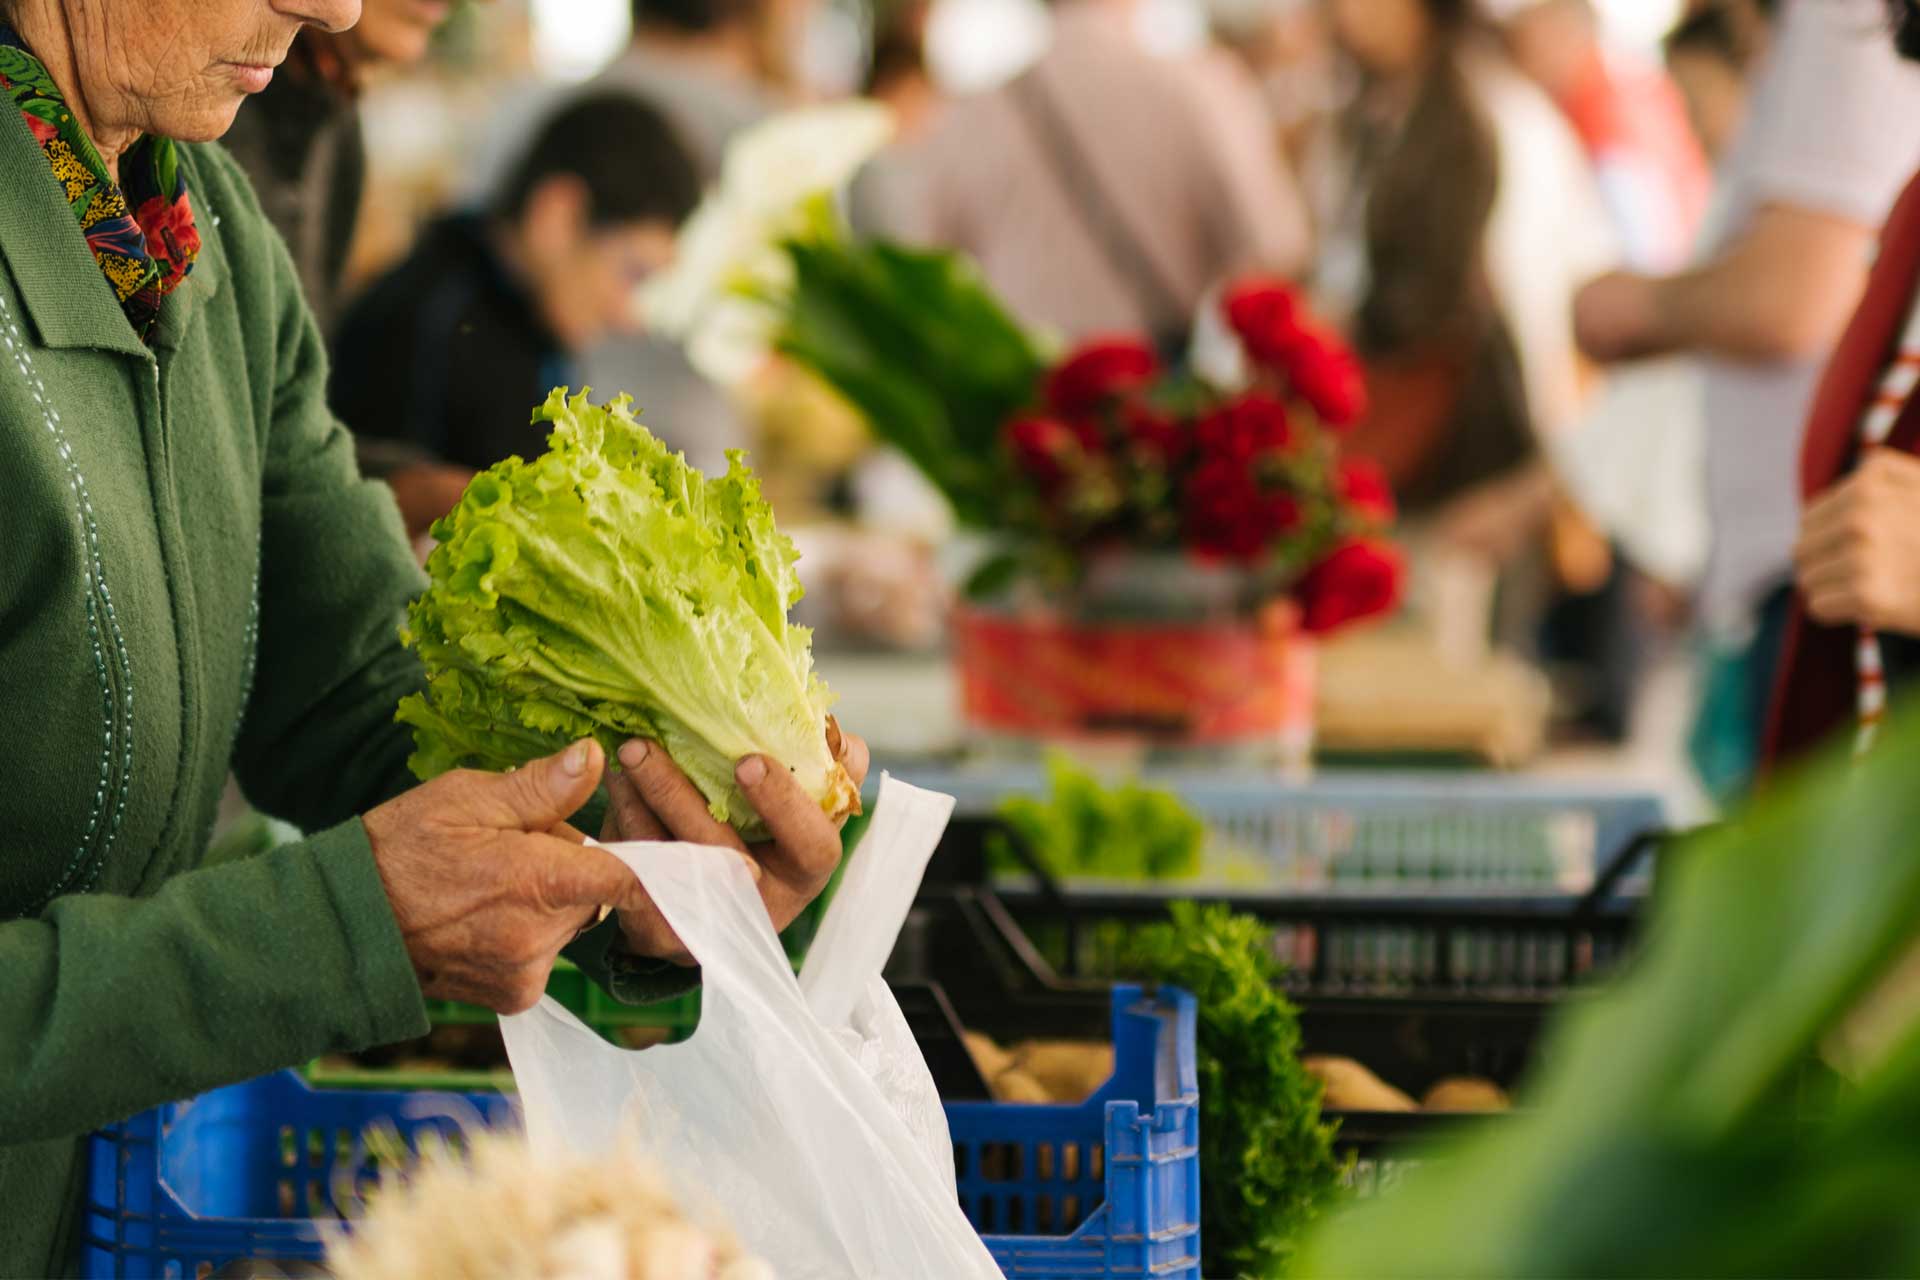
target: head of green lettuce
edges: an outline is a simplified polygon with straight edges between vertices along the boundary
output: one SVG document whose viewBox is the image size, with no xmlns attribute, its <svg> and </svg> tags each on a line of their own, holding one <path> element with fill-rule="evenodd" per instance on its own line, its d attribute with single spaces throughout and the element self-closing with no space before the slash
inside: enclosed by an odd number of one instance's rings
<svg viewBox="0 0 1920 1280">
<path fill-rule="evenodd" d="M 788 611 L 802 596 L 792 542 L 779 533 L 755 477 L 735 451 L 723 478 L 707 479 L 637 422 L 625 395 L 602 407 L 557 388 L 532 419 L 553 424 L 546 452 L 531 462 L 512 457 L 475 477 L 456 509 L 434 524 L 428 591 L 412 604 L 402 637 L 428 668 L 427 690 L 402 700 L 396 718 L 414 728 L 413 771 L 424 780 L 458 767 L 507 770 L 592 735 L 612 754 L 630 737 L 659 742 L 705 796 L 715 817 L 753 839 L 765 829 L 735 782 L 734 763 L 753 753 L 784 763 L 831 817 L 857 808 L 857 789 L 835 755 L 839 736 L 826 713 L 832 696 L 813 670 L 809 630 L 789 624 Z"/>
</svg>

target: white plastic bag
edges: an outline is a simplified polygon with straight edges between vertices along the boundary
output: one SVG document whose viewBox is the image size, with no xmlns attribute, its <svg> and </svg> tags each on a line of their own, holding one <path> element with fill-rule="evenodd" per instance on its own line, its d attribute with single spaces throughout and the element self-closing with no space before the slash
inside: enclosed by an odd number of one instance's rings
<svg viewBox="0 0 1920 1280">
<path fill-rule="evenodd" d="M 880 976 L 953 800 L 884 778 L 873 819 L 796 981 L 751 880 L 735 853 L 695 845 L 638 843 L 606 846 L 631 866 L 704 973 L 700 1027 L 686 1043 L 633 1052 L 610 1045 L 552 999 L 500 1023 L 535 1151 L 597 1153 L 628 1139 L 666 1168 L 688 1204 L 709 1203 L 787 1280 L 999 1280 L 1001 1273 L 958 1206 L 948 1130 L 933 1083 L 904 1018 Z"/>
</svg>

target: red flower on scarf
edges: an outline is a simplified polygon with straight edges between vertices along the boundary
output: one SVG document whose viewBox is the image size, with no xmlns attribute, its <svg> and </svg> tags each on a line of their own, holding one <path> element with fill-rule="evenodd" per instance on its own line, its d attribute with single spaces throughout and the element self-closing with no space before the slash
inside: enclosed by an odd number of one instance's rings
<svg viewBox="0 0 1920 1280">
<path fill-rule="evenodd" d="M 1160 375 L 1159 359 L 1148 345 L 1132 338 L 1101 338 L 1082 343 L 1048 374 L 1042 391 L 1046 405 L 1059 414 L 1079 414 L 1097 409 L 1114 400 L 1149 387 Z"/>
<path fill-rule="evenodd" d="M 171 289 L 185 273 L 201 248 L 201 240 L 195 224 L 188 192 L 182 191 L 177 199 L 169 200 L 159 196 L 148 199 L 136 212 L 136 219 L 146 238 L 150 255 L 161 264 L 163 273 L 162 292 Z"/>
<path fill-rule="evenodd" d="M 1390 544 L 1371 540 L 1355 540 L 1342 544 L 1305 575 L 1294 590 L 1302 611 L 1302 625 L 1309 634 L 1325 634 L 1355 621 L 1389 612 L 1399 598 L 1405 568 L 1399 554 Z"/>
</svg>

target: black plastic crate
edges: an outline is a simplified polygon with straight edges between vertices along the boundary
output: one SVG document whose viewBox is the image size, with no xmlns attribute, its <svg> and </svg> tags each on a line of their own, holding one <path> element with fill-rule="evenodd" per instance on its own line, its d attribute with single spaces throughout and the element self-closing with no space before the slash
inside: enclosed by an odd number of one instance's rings
<svg viewBox="0 0 1920 1280">
<path fill-rule="evenodd" d="M 1581 896 L 1307 895 L 1194 892 L 1179 884 L 1064 886 L 1026 855 L 1027 876 L 1012 884 L 987 872 L 986 840 L 998 832 L 1021 857 L 1018 841 L 990 820 L 957 820 L 936 857 L 888 972 L 918 1012 L 914 1025 L 946 1096 L 985 1096 L 985 1088 L 957 1036 L 960 1025 L 1010 1040 L 1028 1037 L 1098 1038 L 1101 951 L 1115 928 L 1162 918 L 1169 902 L 1183 898 L 1223 903 L 1273 922 L 1275 952 L 1290 965 L 1286 988 L 1299 1007 L 1306 1051 L 1352 1058 L 1416 1098 L 1443 1077 L 1475 1075 L 1511 1089 L 1534 1061 L 1543 1028 L 1561 1001 L 1578 998 L 1582 984 L 1626 962 L 1643 900 L 1618 888 L 1654 854 L 1660 841 L 1649 837 L 1620 848 Z M 1348 1113 L 1341 1113 L 1340 1147 L 1355 1156 L 1354 1181 L 1362 1192 L 1388 1179 L 1421 1138 L 1486 1118 L 1445 1113 Z"/>
</svg>

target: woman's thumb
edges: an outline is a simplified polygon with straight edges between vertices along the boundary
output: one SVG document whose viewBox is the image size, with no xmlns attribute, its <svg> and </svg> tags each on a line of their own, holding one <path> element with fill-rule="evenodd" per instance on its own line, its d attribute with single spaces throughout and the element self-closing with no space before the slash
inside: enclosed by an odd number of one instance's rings
<svg viewBox="0 0 1920 1280">
<path fill-rule="evenodd" d="M 596 741 L 585 739 L 554 755 L 537 760 L 491 781 L 512 815 L 511 825 L 527 831 L 545 831 L 572 817 L 591 796 L 604 769 L 604 754 Z"/>
</svg>

